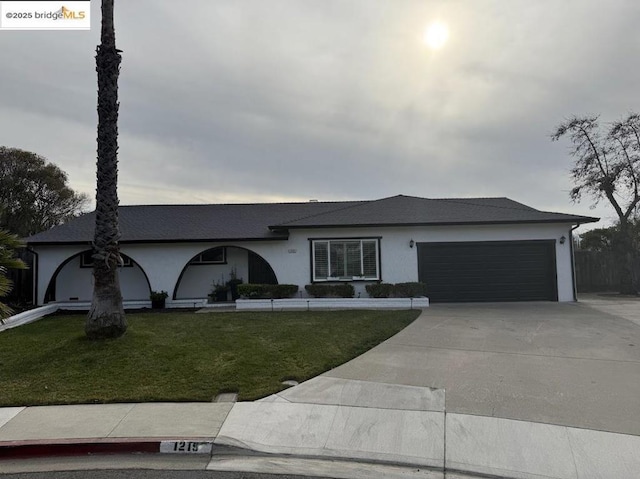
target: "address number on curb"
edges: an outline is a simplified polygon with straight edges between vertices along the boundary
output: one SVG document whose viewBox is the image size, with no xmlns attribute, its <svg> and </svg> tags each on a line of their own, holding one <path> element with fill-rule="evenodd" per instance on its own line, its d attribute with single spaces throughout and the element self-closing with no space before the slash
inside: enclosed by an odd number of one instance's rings
<svg viewBox="0 0 640 479">
<path fill-rule="evenodd" d="M 212 442 L 178 441 L 161 441 L 160 446 L 160 453 L 187 454 L 211 454 L 212 450 Z"/>
</svg>

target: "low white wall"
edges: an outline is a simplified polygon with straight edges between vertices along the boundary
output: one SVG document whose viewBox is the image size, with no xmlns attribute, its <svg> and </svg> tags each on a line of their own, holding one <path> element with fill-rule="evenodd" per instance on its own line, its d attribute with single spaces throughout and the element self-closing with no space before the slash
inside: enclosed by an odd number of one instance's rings
<svg viewBox="0 0 640 479">
<path fill-rule="evenodd" d="M 397 310 L 425 308 L 429 306 L 429 300 L 425 297 L 419 298 L 325 298 L 291 299 L 276 299 L 272 300 L 268 299 L 236 300 L 236 309 L 239 310 L 313 310 L 336 309 L 390 309 Z"/>
<path fill-rule="evenodd" d="M 57 311 L 60 307 L 56 304 L 51 304 L 23 312 L 12 316 L 4 320 L 0 325 L 0 332 L 34 322 L 44 317 Z"/>
</svg>

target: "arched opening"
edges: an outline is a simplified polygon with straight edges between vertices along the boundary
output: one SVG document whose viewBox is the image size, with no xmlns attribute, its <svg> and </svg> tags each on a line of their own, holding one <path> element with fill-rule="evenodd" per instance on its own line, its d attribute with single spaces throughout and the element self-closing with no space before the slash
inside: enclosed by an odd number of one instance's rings
<svg viewBox="0 0 640 479">
<path fill-rule="evenodd" d="M 51 279 L 45 293 L 44 303 L 55 301 L 91 301 L 93 292 L 93 277 L 92 250 L 86 250 L 70 257 L 58 266 Z M 123 300 L 148 300 L 151 290 L 150 283 L 145 271 L 129 256 L 122 254 L 124 265 L 119 268 L 119 277 Z"/>
<path fill-rule="evenodd" d="M 243 247 L 233 246 L 217 246 L 203 251 L 194 256 L 184 267 L 179 277 L 173 293 L 173 299 L 199 299 L 206 298 L 214 289 L 216 285 L 224 285 L 234 278 L 245 283 L 278 284 L 277 278 L 272 268 L 266 260 L 256 253 Z"/>
</svg>

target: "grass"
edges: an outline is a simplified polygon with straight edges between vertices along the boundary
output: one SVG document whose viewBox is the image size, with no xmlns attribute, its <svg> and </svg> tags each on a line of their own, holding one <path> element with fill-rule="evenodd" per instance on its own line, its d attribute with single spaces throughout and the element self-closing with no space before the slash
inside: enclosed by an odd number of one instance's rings
<svg viewBox="0 0 640 479">
<path fill-rule="evenodd" d="M 127 317 L 129 329 L 120 339 L 94 342 L 85 339 L 83 331 L 84 315 L 56 316 L 0 333 L 0 406 L 157 401 L 210 401 L 220 392 L 238 392 L 240 400 L 253 400 L 282 390 L 281 381 L 285 379 L 305 380 L 352 359 L 391 336 L 412 322 L 419 311 L 337 311 L 333 312 L 220 313 L 202 314 L 187 313 L 131 314 Z"/>
</svg>

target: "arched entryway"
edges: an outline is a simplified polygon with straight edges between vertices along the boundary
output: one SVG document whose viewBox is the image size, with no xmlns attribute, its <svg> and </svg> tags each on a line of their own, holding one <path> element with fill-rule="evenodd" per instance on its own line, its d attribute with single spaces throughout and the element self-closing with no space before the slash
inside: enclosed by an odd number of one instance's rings
<svg viewBox="0 0 640 479">
<path fill-rule="evenodd" d="M 245 248 L 236 246 L 219 246 L 202 251 L 194 256 L 185 266 L 180 275 L 173 293 L 173 299 L 197 299 L 206 298 L 213 290 L 216 284 L 225 284 L 235 278 L 245 283 L 270 284 L 278 284 L 277 278 L 272 268 L 266 260 L 254 252 Z"/>
<path fill-rule="evenodd" d="M 52 277 L 46 290 L 44 302 L 59 301 L 91 301 L 93 293 L 93 277 L 92 250 L 87 250 L 72 256 L 59 265 Z M 151 290 L 148 278 L 143 269 L 129 256 L 122 254 L 124 265 L 119 268 L 119 277 L 123 300 L 148 300 Z"/>
</svg>

